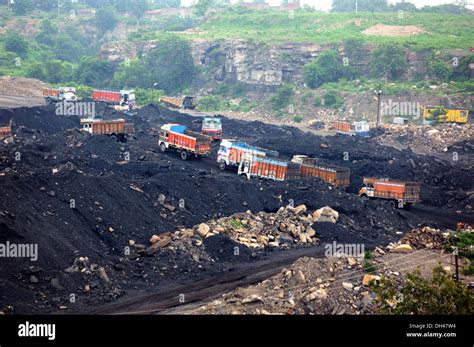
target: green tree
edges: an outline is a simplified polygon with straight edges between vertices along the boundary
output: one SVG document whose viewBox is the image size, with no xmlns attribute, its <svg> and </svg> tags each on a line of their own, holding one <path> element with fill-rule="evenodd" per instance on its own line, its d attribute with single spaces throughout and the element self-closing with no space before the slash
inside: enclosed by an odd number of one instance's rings
<svg viewBox="0 0 474 347">
<path fill-rule="evenodd" d="M 21 36 L 17 34 L 10 33 L 5 36 L 4 43 L 5 50 L 11 52 L 15 53 L 19 56 L 23 58 L 27 57 L 28 51 L 28 42 Z"/>
<path fill-rule="evenodd" d="M 47 78 L 42 64 L 40 63 L 36 63 L 31 65 L 26 69 L 26 76 L 31 78 L 35 78 L 44 81 L 46 81 Z"/>
<path fill-rule="evenodd" d="M 407 70 L 408 67 L 406 55 L 404 49 L 400 45 L 389 43 L 383 44 L 378 47 L 372 52 L 371 65 L 372 71 L 374 75 L 379 77 L 383 76 L 389 79 L 397 79 L 403 75 Z"/>
<path fill-rule="evenodd" d="M 352 61 L 355 61 L 360 60 L 364 50 L 363 41 L 360 39 L 349 39 L 344 41 L 344 51 L 346 56 Z"/>
<path fill-rule="evenodd" d="M 206 15 L 207 10 L 213 6 L 215 2 L 215 0 L 199 0 L 197 4 L 195 6 L 196 11 L 196 15 L 201 16 L 201 17 Z"/>
<path fill-rule="evenodd" d="M 472 12 L 464 6 L 453 4 L 441 4 L 443 5 L 431 6 L 424 6 L 421 10 L 421 12 L 430 13 L 444 13 L 456 15 L 472 15 Z"/>
<path fill-rule="evenodd" d="M 46 81 L 50 83 L 62 83 L 69 82 L 73 80 L 74 72 L 74 68 L 72 64 L 58 60 L 48 60 L 44 65 L 44 73 L 46 77 Z"/>
<path fill-rule="evenodd" d="M 43 11 L 49 12 L 57 9 L 57 4 L 58 4 L 57 0 L 33 0 L 33 3 L 34 7 Z"/>
<path fill-rule="evenodd" d="M 342 59 L 339 57 L 338 53 L 332 50 L 324 50 L 316 60 L 304 66 L 304 82 L 311 88 L 316 88 L 327 82 L 333 82 L 343 78 L 352 77 L 353 71 L 351 68 L 344 66 Z"/>
<path fill-rule="evenodd" d="M 436 76 L 440 81 L 444 81 L 444 82 L 449 80 L 452 73 L 452 72 L 448 65 L 443 61 L 439 59 L 430 59 L 427 64 L 428 68 L 428 72 L 432 75 Z"/>
<path fill-rule="evenodd" d="M 280 86 L 276 94 L 270 98 L 270 100 L 272 107 L 273 111 L 280 113 L 283 113 L 283 109 L 287 106 L 288 106 L 291 99 L 294 93 L 293 88 L 291 85 L 284 85 Z"/>
<path fill-rule="evenodd" d="M 58 29 L 55 24 L 54 24 L 49 20 L 43 20 L 40 24 L 40 31 L 36 36 L 35 38 L 37 42 L 48 46 L 52 46 L 55 44 L 55 40 L 54 36 L 58 33 Z"/>
<path fill-rule="evenodd" d="M 465 79 L 469 79 L 471 71 L 470 66 L 472 64 L 474 64 L 474 53 L 471 53 L 460 60 L 457 67 L 455 68 L 454 75 L 456 78 Z"/>
<path fill-rule="evenodd" d="M 129 62 L 121 64 L 117 70 L 114 75 L 114 79 L 118 85 L 122 88 L 128 87 L 131 88 L 135 88 L 139 87 L 148 88 L 152 87 L 155 82 L 156 81 L 152 81 L 152 77 L 149 72 L 148 68 L 142 61 L 138 60 L 134 60 Z"/>
<path fill-rule="evenodd" d="M 114 70 L 111 64 L 104 60 L 89 56 L 85 56 L 80 59 L 80 62 L 76 72 L 76 79 L 79 84 L 83 84 L 97 86 L 106 86 L 111 80 L 113 76 Z"/>
<path fill-rule="evenodd" d="M 147 0 L 131 0 L 131 5 L 132 5 L 131 9 L 131 13 L 139 20 L 144 16 L 144 14 L 149 8 Z"/>
<path fill-rule="evenodd" d="M 54 47 L 54 52 L 56 59 L 68 61 L 73 62 L 78 62 L 83 52 L 82 46 L 68 35 L 64 34 L 55 36 Z"/>
<path fill-rule="evenodd" d="M 332 0 L 332 12 L 355 12 L 356 8 L 356 2 L 357 4 L 357 8 L 359 12 L 383 12 L 388 10 L 388 5 L 387 0 Z"/>
<path fill-rule="evenodd" d="M 94 19 L 95 24 L 101 35 L 102 37 L 107 31 L 112 30 L 116 27 L 116 26 L 118 22 L 114 9 L 110 7 L 106 8 L 101 8 L 96 11 L 95 20 Z"/>
<path fill-rule="evenodd" d="M 11 6 L 12 10 L 15 15 L 25 15 L 29 13 L 33 8 L 33 4 L 31 0 L 15 0 L 12 4 Z"/>
<path fill-rule="evenodd" d="M 164 90 L 168 93 L 176 92 L 189 86 L 192 82 L 196 73 L 196 69 L 194 65 L 191 53 L 191 49 L 188 42 L 176 36 L 170 36 L 158 42 L 157 46 L 146 58 L 146 64 L 152 79 L 158 83 L 158 89 Z"/>
<path fill-rule="evenodd" d="M 324 96 L 324 98 L 325 106 L 335 108 L 335 109 L 340 108 L 343 104 L 344 102 L 342 98 L 337 92 L 333 91 L 328 91 Z"/>
<path fill-rule="evenodd" d="M 380 285 L 371 286 L 381 299 L 380 304 L 380 311 L 385 314 L 420 315 L 470 315 L 474 314 L 474 295 L 467 287 L 464 283 L 454 281 L 449 274 L 445 272 L 441 265 L 433 269 L 432 279 L 423 278 L 419 271 L 406 274 L 406 281 L 399 290 L 396 281 L 383 279 Z"/>
</svg>

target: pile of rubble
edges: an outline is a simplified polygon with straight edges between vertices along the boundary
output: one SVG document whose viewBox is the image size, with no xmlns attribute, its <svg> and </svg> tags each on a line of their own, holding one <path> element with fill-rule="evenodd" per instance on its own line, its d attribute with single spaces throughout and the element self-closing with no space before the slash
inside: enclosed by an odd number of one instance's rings
<svg viewBox="0 0 474 347">
<path fill-rule="evenodd" d="M 442 249 L 447 241 L 449 237 L 449 232 L 444 232 L 439 229 L 436 229 L 428 227 L 421 228 L 415 229 L 409 232 L 399 241 L 403 244 L 409 244 L 412 248 L 417 249 Z"/>
<path fill-rule="evenodd" d="M 376 314 L 379 299 L 371 286 L 376 285 L 384 278 L 403 285 L 405 274 L 418 268 L 425 274 L 431 273 L 432 268 L 441 262 L 447 272 L 453 271 L 444 252 L 438 249 L 448 235 L 439 230 L 426 227 L 411 231 L 397 243 L 393 243 L 385 247 L 376 247 L 373 251 L 361 254 L 357 257 L 348 256 L 344 254 L 322 258 L 301 258 L 275 276 L 249 287 L 239 288 L 201 306 L 188 308 L 184 307 L 176 309 L 177 313 L 206 314 L 324 314 L 329 315 L 350 314 L 354 315 L 367 314 Z M 412 247 L 422 249 L 412 253 Z"/>
<path fill-rule="evenodd" d="M 338 212 L 329 207 L 324 207 L 311 214 L 307 214 L 307 208 L 304 204 L 296 207 L 289 206 L 280 208 L 276 213 L 261 212 L 254 214 L 250 211 L 235 214 L 230 217 L 226 217 L 200 224 L 192 228 L 184 228 L 172 233 L 166 233 L 159 235 L 153 235 L 150 240 L 151 246 L 143 252 L 151 254 L 162 248 L 185 249 L 203 245 L 203 240 L 218 235 L 225 235 L 236 242 L 252 249 L 263 249 L 267 247 L 285 249 L 296 245 L 315 244 L 319 242 L 313 224 L 320 222 L 326 222 L 337 223 L 339 216 Z"/>
<path fill-rule="evenodd" d="M 441 152 L 456 151 L 460 153 L 469 152 L 474 150 L 474 143 L 468 142 L 474 138 L 474 125 L 469 124 L 461 125 L 453 124 L 451 125 L 440 125 L 435 128 L 431 127 L 412 125 L 386 125 L 387 131 L 378 139 L 382 142 L 389 143 L 398 143 L 409 146 L 416 150 L 428 152 Z"/>
<path fill-rule="evenodd" d="M 375 295 L 369 290 L 369 282 L 363 283 L 364 277 L 361 261 L 355 258 L 336 258 L 332 257 L 321 259 L 304 257 L 298 260 L 288 269 L 284 269 L 278 274 L 256 285 L 245 288 L 239 288 L 205 305 L 186 313 L 203 314 L 357 314 L 370 314 L 374 312 L 374 303 Z"/>
</svg>

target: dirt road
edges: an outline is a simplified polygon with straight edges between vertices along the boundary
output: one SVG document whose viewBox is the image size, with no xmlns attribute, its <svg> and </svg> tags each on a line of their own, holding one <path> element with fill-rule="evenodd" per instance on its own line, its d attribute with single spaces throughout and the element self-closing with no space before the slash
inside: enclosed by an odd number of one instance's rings
<svg viewBox="0 0 474 347">
<path fill-rule="evenodd" d="M 0 108 L 12 108 L 27 107 L 40 106 L 45 105 L 43 98 L 28 98 L 9 95 L 0 94 Z"/>
</svg>

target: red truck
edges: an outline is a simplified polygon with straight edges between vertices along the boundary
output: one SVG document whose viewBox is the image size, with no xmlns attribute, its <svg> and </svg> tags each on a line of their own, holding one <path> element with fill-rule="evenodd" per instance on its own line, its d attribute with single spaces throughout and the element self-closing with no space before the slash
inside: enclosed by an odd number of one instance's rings
<svg viewBox="0 0 474 347">
<path fill-rule="evenodd" d="M 179 152 L 182 159 L 186 160 L 191 156 L 198 157 L 210 155 L 211 149 L 211 138 L 205 135 L 190 131 L 184 126 L 177 124 L 165 124 L 160 128 L 159 145 L 161 152 L 165 152 L 170 148 L 174 149 Z"/>
<path fill-rule="evenodd" d="M 202 134 L 209 136 L 214 140 L 218 140 L 222 139 L 222 123 L 221 118 L 217 117 L 205 117 L 202 124 Z"/>
<path fill-rule="evenodd" d="M 337 134 L 347 135 L 352 136 L 369 137 L 370 126 L 369 125 L 366 121 L 354 122 L 352 124 L 348 122 L 342 121 L 337 121 L 333 123 Z"/>
<path fill-rule="evenodd" d="M 136 100 L 134 91 L 132 90 L 109 91 L 105 90 L 93 90 L 92 97 L 93 101 L 99 101 L 106 102 L 113 105 L 126 106 L 131 110 L 135 105 Z"/>
<path fill-rule="evenodd" d="M 359 196 L 367 198 L 377 198 L 390 200 L 399 208 L 407 208 L 417 203 L 420 199 L 421 184 L 418 182 L 411 182 L 395 181 L 384 178 L 364 178 L 363 181 L 366 187 L 362 187 L 359 192 Z"/>
<path fill-rule="evenodd" d="M 123 119 L 104 120 L 100 119 L 81 119 L 82 130 L 90 133 L 94 135 L 122 135 L 129 134 L 134 132 L 134 126 L 132 123 L 128 123 Z"/>
<path fill-rule="evenodd" d="M 246 154 L 242 159 L 239 165 L 238 174 L 245 176 L 249 179 L 253 177 L 256 177 L 274 180 L 277 181 L 283 181 L 287 179 L 287 175 L 289 171 L 289 163 L 285 161 L 278 159 L 273 158 L 259 157 Z"/>
<path fill-rule="evenodd" d="M 300 172 L 302 178 L 313 177 L 317 177 L 325 182 L 338 187 L 345 188 L 349 186 L 350 182 L 350 178 L 351 172 L 349 168 L 332 165 L 316 163 L 316 160 L 307 156 L 301 155 L 295 155 L 292 160 L 293 164 L 294 163 L 300 164 Z"/>
<path fill-rule="evenodd" d="M 12 125 L 11 120 L 9 124 L 9 125 L 0 126 L 0 140 L 2 140 L 7 139 L 12 137 Z"/>
</svg>

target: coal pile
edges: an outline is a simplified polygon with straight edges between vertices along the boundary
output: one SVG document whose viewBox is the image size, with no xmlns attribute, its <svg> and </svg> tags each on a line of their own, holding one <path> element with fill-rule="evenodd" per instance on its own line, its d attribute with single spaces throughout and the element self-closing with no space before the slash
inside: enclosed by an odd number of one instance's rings
<svg viewBox="0 0 474 347">
<path fill-rule="evenodd" d="M 384 201 L 362 201 L 353 193 L 362 175 L 400 175 L 401 179 L 418 177 L 432 190 L 427 202 L 435 205 L 452 204 L 460 207 L 466 198 L 460 192 L 471 189 L 473 173 L 447 163 L 388 148 L 366 140 L 347 138 L 320 138 L 289 127 L 279 127 L 258 122 L 247 122 L 223 119 L 226 135 L 279 151 L 286 157 L 296 154 L 304 154 L 352 167 L 355 181 L 348 193 L 314 179 L 286 182 L 277 182 L 254 179 L 250 181 L 244 180 L 231 171 L 220 172 L 213 157 L 183 162 L 176 153 L 160 153 L 157 144 L 157 131 L 162 124 L 171 122 L 187 125 L 194 130 L 199 130 L 201 120 L 156 106 L 145 107 L 132 116 L 112 112 L 109 116 L 132 119 L 138 130 L 123 143 L 106 136 L 94 136 L 78 131 L 79 118 L 56 116 L 52 107 L 0 111 L 0 117 L 13 120 L 15 139 L 11 144 L 0 144 L 0 176 L 3 198 L 0 202 L 0 243 L 38 244 L 39 260 L 33 264 L 25 259 L 6 259 L 0 271 L 0 311 L 13 304 L 15 313 L 56 311 L 64 305 L 69 310 L 114 300 L 130 290 L 149 289 L 170 282 L 209 276 L 226 268 L 231 258 L 221 255 L 220 261 L 212 261 L 204 255 L 197 262 L 194 255 L 181 249 L 160 249 L 151 255 L 145 252 L 153 235 L 162 235 L 183 228 L 189 228 L 209 220 L 244 212 L 275 212 L 293 202 L 297 206 L 303 204 L 312 211 L 328 205 L 341 214 L 337 229 L 327 227 L 322 238 L 328 242 L 336 237 L 340 242 L 388 243 L 397 238 L 397 232 L 407 232 L 428 220 L 413 213 L 397 210 Z M 223 244 L 232 245 L 234 241 L 217 239 L 206 241 L 212 256 L 218 257 Z M 82 258 L 88 258 L 88 272 L 64 272 Z M 77 306 L 68 304 L 69 293 L 79 293 Z M 341 154 L 349 148 L 351 161 L 343 162 Z M 255 258 L 246 254 L 238 259 L 245 263 Z"/>
</svg>

